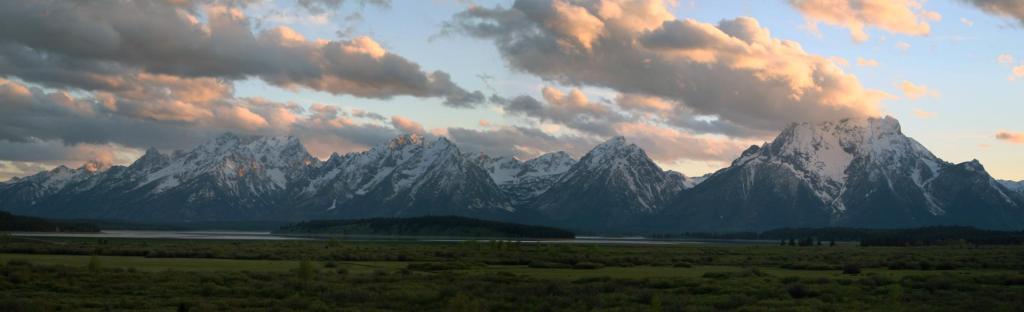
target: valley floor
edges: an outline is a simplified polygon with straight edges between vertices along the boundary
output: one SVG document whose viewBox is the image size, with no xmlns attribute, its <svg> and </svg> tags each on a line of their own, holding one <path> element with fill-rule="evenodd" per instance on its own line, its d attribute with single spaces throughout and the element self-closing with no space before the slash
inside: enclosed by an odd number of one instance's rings
<svg viewBox="0 0 1024 312">
<path fill-rule="evenodd" d="M 0 311 L 97 310 L 357 310 L 448 311 L 713 310 L 1016 310 L 1024 304 L 1024 246 L 978 247 L 860 247 L 852 245 L 802 247 L 721 245 L 623 246 L 548 245 L 489 242 L 438 243 L 414 242 L 274 241 L 208 241 L 141 239 L 21 238 L 0 236 Z"/>
</svg>

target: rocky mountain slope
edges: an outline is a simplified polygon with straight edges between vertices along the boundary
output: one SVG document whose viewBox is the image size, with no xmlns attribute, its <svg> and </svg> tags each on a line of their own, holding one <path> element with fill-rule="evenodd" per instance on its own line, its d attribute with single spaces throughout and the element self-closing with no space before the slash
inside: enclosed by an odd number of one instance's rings
<svg viewBox="0 0 1024 312">
<path fill-rule="evenodd" d="M 945 224 L 959 224 L 1001 229 L 1021 227 L 1024 223 L 1024 201 L 991 178 L 976 161 L 959 164 L 950 164 L 936 157 L 920 144 L 902 133 L 898 121 L 890 117 L 832 122 L 792 124 L 773 141 L 762 146 L 752 146 L 728 167 L 717 172 L 690 191 L 680 193 L 669 208 L 671 217 L 663 227 L 703 230 L 739 230 L 793 227 L 850 226 L 857 227 L 910 227 Z"/>
<path fill-rule="evenodd" d="M 367 151 L 340 156 L 335 154 L 324 164 L 298 192 L 296 201 L 307 207 L 314 207 L 309 213 L 334 218 L 371 217 L 381 216 L 460 215 L 503 219 L 511 215 L 515 210 L 486 171 L 476 163 L 467 159 L 455 144 L 443 137 L 432 140 L 416 135 L 403 135 Z"/>
<path fill-rule="evenodd" d="M 493 157 L 484 154 L 480 154 L 470 157 L 488 172 L 492 179 L 502 190 L 514 206 L 529 206 L 533 200 L 545 192 L 560 179 L 562 175 L 570 169 L 576 162 L 567 152 L 555 152 L 542 155 L 524 162 L 509 156 Z"/>
<path fill-rule="evenodd" d="M 638 219 L 659 213 L 669 199 L 684 188 L 685 177 L 664 171 L 648 157 L 644 151 L 634 144 L 629 144 L 623 137 L 615 137 L 599 145 L 585 155 L 556 181 L 547 191 L 540 195 L 531 206 L 545 217 L 545 222 L 577 229 L 596 230 L 632 227 Z"/>
<path fill-rule="evenodd" d="M 1003 186 L 1012 191 L 1020 193 L 1024 193 L 1024 181 L 1016 181 L 1002 180 L 997 181 L 1003 185 Z"/>
</svg>

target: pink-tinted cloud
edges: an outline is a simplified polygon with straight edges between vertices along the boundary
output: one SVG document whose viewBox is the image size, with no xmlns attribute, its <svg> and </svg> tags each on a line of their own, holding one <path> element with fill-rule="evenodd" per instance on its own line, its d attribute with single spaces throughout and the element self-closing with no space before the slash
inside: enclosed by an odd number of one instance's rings
<svg viewBox="0 0 1024 312">
<path fill-rule="evenodd" d="M 1005 141 L 1010 143 L 1017 144 L 1024 144 L 1024 133 L 1018 132 L 1000 131 L 995 135 L 996 139 Z"/>
<path fill-rule="evenodd" d="M 1021 66 L 1016 66 L 1012 67 L 1011 71 L 1011 75 L 1008 80 L 1015 80 L 1024 77 L 1024 65 L 1019 65 Z"/>
<path fill-rule="evenodd" d="M 925 85 L 915 84 L 909 81 L 902 81 L 899 86 L 905 97 L 909 99 L 914 100 L 924 97 L 938 97 L 939 95 L 938 91 L 933 90 Z"/>
<path fill-rule="evenodd" d="M 921 119 L 929 119 L 934 117 L 938 115 L 937 114 L 936 112 L 921 110 L 923 109 L 913 109 L 913 114 L 917 117 Z"/>
<path fill-rule="evenodd" d="M 881 64 L 876 60 L 872 59 L 858 58 L 857 61 L 857 65 L 861 67 L 877 67 Z"/>
<path fill-rule="evenodd" d="M 929 23 L 941 20 L 941 13 L 924 9 L 925 1 L 909 0 L 789 0 L 790 4 L 799 10 L 813 27 L 818 23 L 823 23 L 848 29 L 853 39 L 858 42 L 868 41 L 867 27 L 875 27 L 893 33 L 917 36 L 927 35 L 932 31 Z"/>
<path fill-rule="evenodd" d="M 1011 65 L 1015 63 L 1015 59 L 1013 55 L 1006 53 L 999 55 L 996 60 L 999 64 L 1007 65 Z"/>
<path fill-rule="evenodd" d="M 569 1 L 561 0 L 531 1 L 519 0 L 509 8 L 471 7 L 446 24 L 446 31 L 492 40 L 512 67 L 548 80 L 567 84 L 609 88 L 624 94 L 635 94 L 667 99 L 685 106 L 695 115 L 713 116 L 716 120 L 745 128 L 747 132 L 775 131 L 794 121 L 825 120 L 846 117 L 861 117 L 879 114 L 879 102 L 888 97 L 884 92 L 864 88 L 856 77 L 846 73 L 827 58 L 807 53 L 795 42 L 777 39 L 754 18 L 743 17 L 710 24 L 688 19 L 677 19 L 670 14 L 662 1 L 645 1 L 643 8 L 659 7 L 657 18 L 650 18 L 652 11 L 619 5 L 614 14 L 602 14 L 601 9 L 605 3 L 625 3 L 629 1 Z M 576 7 L 573 11 L 582 13 L 581 9 L 604 23 L 604 29 L 584 38 L 590 44 L 571 49 L 564 48 L 566 42 L 580 42 L 580 37 L 555 26 L 559 10 L 566 6 Z M 618 20 L 642 21 L 636 17 L 644 17 L 661 23 L 622 23 Z"/>
<path fill-rule="evenodd" d="M 683 131 L 641 123 L 631 123 L 629 124 L 621 124 L 617 127 L 619 133 L 645 150 L 655 160 L 662 163 L 673 163 L 680 160 L 706 160 L 724 162 L 735 158 L 747 147 L 754 143 L 760 143 L 755 141 L 742 141 L 710 136 L 697 136 Z"/>
<path fill-rule="evenodd" d="M 391 117 L 391 122 L 394 127 L 395 128 L 405 133 L 418 134 L 422 134 L 426 133 L 426 132 L 421 124 L 410 119 L 402 116 L 395 115 Z"/>
</svg>

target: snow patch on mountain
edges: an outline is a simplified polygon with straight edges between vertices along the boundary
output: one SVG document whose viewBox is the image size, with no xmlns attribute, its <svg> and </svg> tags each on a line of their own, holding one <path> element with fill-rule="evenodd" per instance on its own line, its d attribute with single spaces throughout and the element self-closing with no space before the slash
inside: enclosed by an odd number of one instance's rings
<svg viewBox="0 0 1024 312">
<path fill-rule="evenodd" d="M 219 184 L 238 194 L 243 188 L 252 194 L 285 191 L 290 181 L 295 180 L 305 167 L 317 164 L 318 160 L 310 156 L 296 137 L 272 137 L 242 136 L 226 133 L 187 152 L 178 152 L 166 161 L 166 165 L 148 174 L 138 187 L 155 184 L 151 192 L 155 194 L 166 192 L 192 180 L 204 176 L 210 176 Z M 143 159 L 152 158 L 154 162 L 161 156 L 157 151 L 147 152 Z"/>
<path fill-rule="evenodd" d="M 492 179 L 510 199 L 513 205 L 521 205 L 529 202 L 549 189 L 566 172 L 577 162 L 568 153 L 559 151 L 545 154 L 521 163 L 517 158 L 505 156 L 493 157 L 484 154 L 468 155 L 470 159 L 486 170 Z"/>
</svg>

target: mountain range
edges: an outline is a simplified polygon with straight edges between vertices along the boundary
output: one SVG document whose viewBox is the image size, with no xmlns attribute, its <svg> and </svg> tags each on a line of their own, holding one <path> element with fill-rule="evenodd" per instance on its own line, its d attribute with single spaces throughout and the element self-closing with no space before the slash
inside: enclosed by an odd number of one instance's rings
<svg viewBox="0 0 1024 312">
<path fill-rule="evenodd" d="M 904 135 L 897 120 L 885 117 L 812 123 L 793 123 L 771 142 L 748 148 L 729 166 L 704 177 L 688 177 L 677 172 L 662 170 L 641 148 L 619 136 L 602 143 L 576 161 L 566 152 L 554 152 L 524 161 L 511 157 L 464 152 L 445 137 L 429 138 L 417 135 L 402 135 L 366 151 L 317 159 L 295 137 L 266 137 L 225 134 L 189 150 L 164 154 L 152 148 L 131 165 L 106 167 L 92 162 L 76 169 L 63 167 L 0 183 L 0 210 L 26 215 L 56 218 L 116 219 L 142 221 L 231 221 L 337 219 L 453 215 L 556 226 L 593 232 L 615 233 L 704 231 L 715 232 L 763 230 L 775 228 L 840 226 L 890 228 L 936 225 L 964 225 L 996 229 L 1024 229 L 1024 182 L 995 181 L 976 160 L 953 165 L 937 157 L 916 141 Z"/>
</svg>

